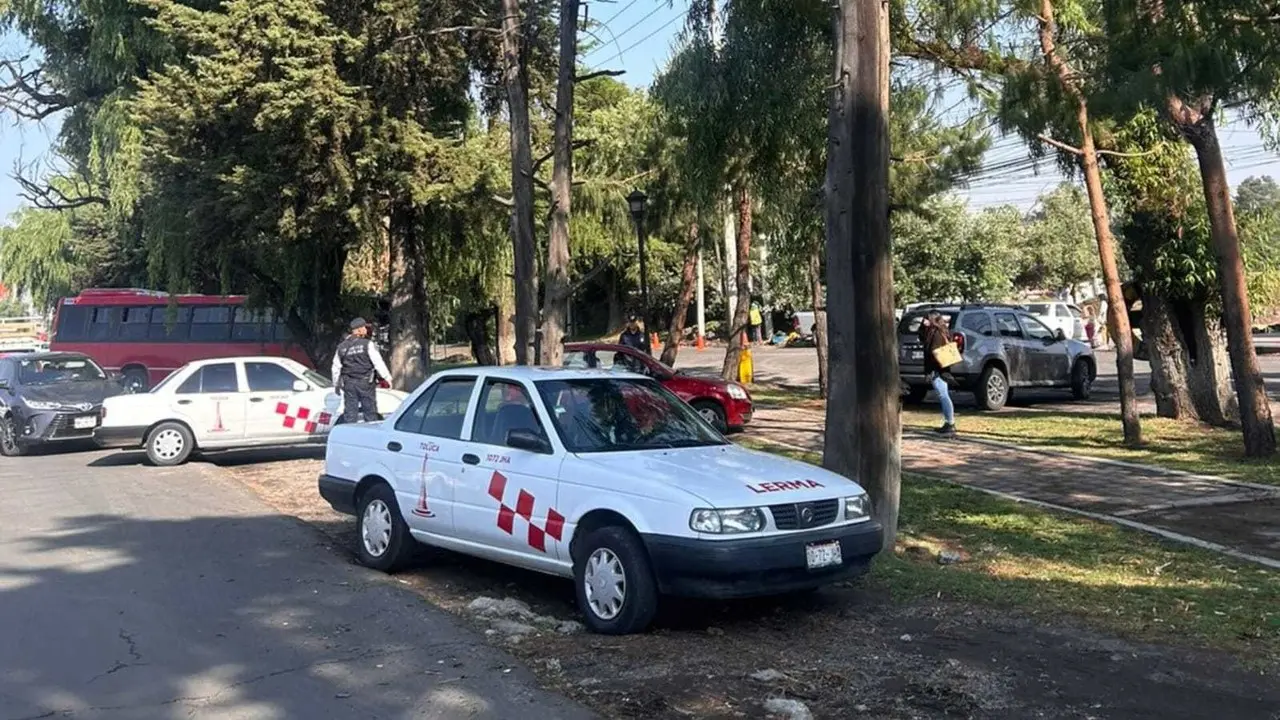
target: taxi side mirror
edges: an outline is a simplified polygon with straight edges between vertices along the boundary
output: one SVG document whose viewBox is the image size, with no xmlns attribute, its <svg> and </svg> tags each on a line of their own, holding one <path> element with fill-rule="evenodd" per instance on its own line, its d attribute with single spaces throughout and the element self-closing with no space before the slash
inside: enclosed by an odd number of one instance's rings
<svg viewBox="0 0 1280 720">
<path fill-rule="evenodd" d="M 305 382 L 301 380 L 294 380 L 292 388 L 294 392 L 304 392 L 309 390 L 309 385 Z"/>
<path fill-rule="evenodd" d="M 540 432 L 530 429 L 513 429 L 508 431 L 506 439 L 506 445 L 511 448 L 543 454 L 549 454 L 553 451 L 549 442 Z"/>
</svg>

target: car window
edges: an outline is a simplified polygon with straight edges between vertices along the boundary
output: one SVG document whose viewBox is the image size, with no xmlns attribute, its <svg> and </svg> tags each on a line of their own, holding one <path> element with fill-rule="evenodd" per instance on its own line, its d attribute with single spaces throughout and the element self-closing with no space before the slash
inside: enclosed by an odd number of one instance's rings
<svg viewBox="0 0 1280 720">
<path fill-rule="evenodd" d="M 1051 306 L 1047 304 L 1039 303 L 1037 304 L 1031 304 L 1027 305 L 1028 311 L 1033 314 L 1043 316 L 1052 314 Z"/>
<path fill-rule="evenodd" d="M 482 392 L 472 431 L 471 441 L 498 446 L 507 446 L 507 434 L 512 430 L 533 430 L 545 437 L 545 431 L 539 421 L 533 403 L 524 388 L 517 384 L 498 380 L 489 380 Z"/>
<path fill-rule="evenodd" d="M 1012 313 L 997 313 L 995 316 L 995 324 L 1000 337 L 1011 338 L 1021 338 L 1023 335 L 1016 318 Z"/>
<path fill-rule="evenodd" d="M 417 398 L 413 404 L 396 422 L 395 428 L 399 431 L 447 439 L 461 439 L 461 432 L 471 394 L 475 384 L 475 378 L 447 378 L 440 381 Z"/>
<path fill-rule="evenodd" d="M 204 366 L 187 378 L 175 393 L 179 394 L 235 393 L 239 391 L 235 363 L 218 363 Z"/>
<path fill-rule="evenodd" d="M 535 385 L 551 415 L 551 421 L 568 451 L 576 453 L 591 453 L 724 445 L 728 442 L 692 409 L 652 379 L 593 378 L 577 380 L 540 381 Z"/>
<path fill-rule="evenodd" d="M 283 367 L 275 363 L 267 362 L 245 362 L 246 376 L 250 392 L 293 392 L 293 383 L 300 379 Z"/>
<path fill-rule="evenodd" d="M 1060 318 L 1070 318 L 1071 314 L 1070 310 L 1064 305 L 1059 305 L 1055 307 L 1055 315 Z"/>
<path fill-rule="evenodd" d="M 918 334 L 921 324 L 929 311 L 915 311 L 905 314 L 899 325 L 898 330 L 899 334 L 910 335 L 914 335 Z M 948 327 L 955 327 L 957 313 L 954 311 L 940 313 L 946 321 Z"/>
<path fill-rule="evenodd" d="M 984 312 L 971 312 L 962 316 L 960 323 L 960 328 L 980 335 L 989 336 L 994 335 L 994 327 L 988 313 Z"/>
<path fill-rule="evenodd" d="M 1069 315 L 1073 318 L 1078 319 L 1082 319 L 1082 311 L 1078 308 L 1074 306 L 1068 306 L 1067 308 Z"/>
<path fill-rule="evenodd" d="M 1028 338 L 1035 340 L 1051 340 L 1055 338 L 1055 334 L 1044 324 L 1032 316 L 1025 315 L 1020 318 Z"/>
<path fill-rule="evenodd" d="M 18 360 L 18 384 L 25 386 L 48 385 L 75 382 L 101 381 L 106 379 L 105 373 L 89 358 L 82 356 L 60 356 Z"/>
</svg>

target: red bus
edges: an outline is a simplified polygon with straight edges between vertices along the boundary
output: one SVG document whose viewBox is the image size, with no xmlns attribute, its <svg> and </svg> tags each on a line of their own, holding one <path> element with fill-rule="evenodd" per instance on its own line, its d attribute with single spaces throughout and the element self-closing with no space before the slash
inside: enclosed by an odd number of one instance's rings
<svg viewBox="0 0 1280 720">
<path fill-rule="evenodd" d="M 249 355 L 286 356 L 311 367 L 311 363 L 300 347 L 293 343 L 285 321 L 273 317 L 272 311 L 256 311 L 245 308 L 245 296 L 177 295 L 138 289 L 86 289 L 76 297 L 63 299 L 57 309 L 50 341 L 50 350 L 80 352 L 91 357 L 109 371 L 119 371 L 137 391 L 146 390 L 186 363 L 203 359 Z"/>
</svg>

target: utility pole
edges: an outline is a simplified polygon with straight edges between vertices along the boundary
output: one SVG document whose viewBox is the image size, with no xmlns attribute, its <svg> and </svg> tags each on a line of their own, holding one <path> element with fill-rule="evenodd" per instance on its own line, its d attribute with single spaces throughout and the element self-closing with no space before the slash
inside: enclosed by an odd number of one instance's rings
<svg viewBox="0 0 1280 720">
<path fill-rule="evenodd" d="M 705 278 L 704 271 L 703 254 L 701 249 L 699 249 L 697 259 L 696 271 L 697 275 L 696 286 L 696 312 L 698 332 L 698 338 L 705 341 L 706 328 L 705 325 Z"/>
</svg>

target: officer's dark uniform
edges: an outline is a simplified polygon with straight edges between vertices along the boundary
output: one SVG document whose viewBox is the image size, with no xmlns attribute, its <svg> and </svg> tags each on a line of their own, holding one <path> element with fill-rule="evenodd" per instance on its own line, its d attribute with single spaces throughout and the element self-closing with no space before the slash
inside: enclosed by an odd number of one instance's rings
<svg viewBox="0 0 1280 720">
<path fill-rule="evenodd" d="M 335 355 L 335 380 L 343 395 L 345 423 L 353 423 L 363 419 L 366 423 L 379 420 L 377 409 L 375 380 L 380 371 L 385 372 L 381 362 L 381 355 L 370 338 L 350 335 L 338 345 Z M 352 330 L 365 326 L 362 320 L 352 322 Z"/>
</svg>

